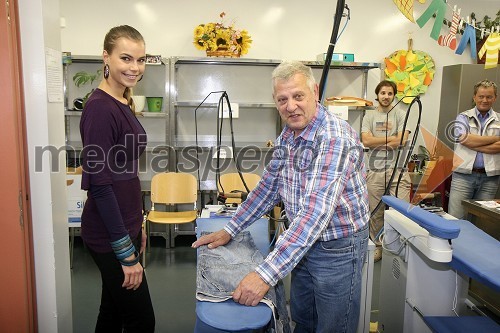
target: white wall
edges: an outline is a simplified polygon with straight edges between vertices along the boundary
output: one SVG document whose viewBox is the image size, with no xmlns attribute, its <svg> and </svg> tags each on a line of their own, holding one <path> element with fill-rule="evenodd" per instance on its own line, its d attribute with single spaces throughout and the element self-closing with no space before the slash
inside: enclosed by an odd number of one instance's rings
<svg viewBox="0 0 500 333">
<path fill-rule="evenodd" d="M 61 14 L 67 25 L 61 31 L 63 49 L 79 55 L 101 55 L 103 37 L 110 27 L 121 24 L 128 24 L 137 28 L 145 36 L 148 53 L 169 56 L 204 56 L 203 52 L 196 49 L 192 44 L 192 33 L 197 24 L 218 21 L 220 12 L 226 12 L 227 21 L 235 20 L 237 28 L 246 28 L 252 36 L 253 42 L 249 52 L 245 57 L 263 59 L 285 59 L 314 60 L 317 54 L 326 52 L 330 38 L 337 1 L 313 1 L 306 3 L 300 0 L 265 0 L 243 1 L 227 0 L 205 1 L 196 0 L 174 1 L 159 0 L 124 2 L 92 0 L 85 1 L 73 0 L 61 0 Z M 424 108 L 422 125 L 434 134 L 437 127 L 436 115 L 439 109 L 442 67 L 448 65 L 472 62 L 468 48 L 463 55 L 456 55 L 449 48 L 440 46 L 429 36 L 432 24 L 428 24 L 421 29 L 402 15 L 391 0 L 366 1 L 360 0 L 345 1 L 351 9 L 351 20 L 336 47 L 335 52 L 354 53 L 357 61 L 383 62 L 383 58 L 400 49 L 407 49 L 409 32 L 413 37 L 415 50 L 425 51 L 434 58 L 437 73 L 429 91 L 421 98 Z M 495 1 L 477 1 L 455 0 L 448 2 L 461 8 L 464 16 L 474 11 L 480 19 L 485 15 L 494 16 L 499 9 L 492 5 Z M 375 99 L 374 87 L 380 80 L 380 71 L 372 70 L 369 77 L 368 98 Z M 429 0 L 424 4 L 414 1 L 414 17 L 418 18 L 430 4 Z M 445 16 L 451 20 L 451 10 Z M 443 24 L 442 33 L 446 33 L 447 29 Z"/>
<path fill-rule="evenodd" d="M 23 63 L 23 74 L 25 101 L 27 139 L 29 162 L 29 168 L 34 255 L 38 331 L 42 333 L 72 332 L 71 287 L 69 261 L 64 154 L 57 164 L 62 172 L 50 173 L 50 160 L 47 154 L 43 161 L 43 172 L 35 172 L 35 146 L 64 146 L 64 120 L 63 103 L 47 103 L 47 80 L 45 66 L 45 48 L 60 50 L 59 15 L 59 0 L 20 0 L 19 5 L 21 48 Z"/>
</svg>

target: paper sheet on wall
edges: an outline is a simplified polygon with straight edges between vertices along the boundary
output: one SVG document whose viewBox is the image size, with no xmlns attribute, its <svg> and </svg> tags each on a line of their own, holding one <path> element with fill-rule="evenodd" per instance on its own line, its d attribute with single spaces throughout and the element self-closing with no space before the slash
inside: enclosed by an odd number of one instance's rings
<svg viewBox="0 0 500 333">
<path fill-rule="evenodd" d="M 46 47 L 45 50 L 46 74 L 48 102 L 51 103 L 56 103 L 63 102 L 63 77 L 62 58 L 62 54 L 60 51 Z"/>
<path fill-rule="evenodd" d="M 328 110 L 341 119 L 348 121 L 348 106 L 342 106 L 328 105 Z"/>
</svg>

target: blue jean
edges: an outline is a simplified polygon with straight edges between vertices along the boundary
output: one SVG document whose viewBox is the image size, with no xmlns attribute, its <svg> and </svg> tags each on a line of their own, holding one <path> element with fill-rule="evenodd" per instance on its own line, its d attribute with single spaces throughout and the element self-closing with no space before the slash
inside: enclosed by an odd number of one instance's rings
<svg viewBox="0 0 500 333">
<path fill-rule="evenodd" d="M 292 321 L 296 323 L 294 333 L 327 333 L 356 332 L 360 308 L 362 267 L 366 255 L 369 233 L 368 224 L 353 235 L 340 239 L 323 242 L 319 241 L 314 244 L 292 272 L 290 303 Z"/>
<path fill-rule="evenodd" d="M 242 231 L 224 246 L 220 246 L 214 249 L 210 249 L 206 246 L 201 246 L 198 250 L 197 275 L 197 282 L 196 299 L 204 301 L 211 301 L 215 302 L 230 299 L 232 298 L 232 293 L 244 277 L 249 273 L 254 271 L 256 266 L 264 260 L 263 255 L 256 247 L 251 234 L 247 231 Z M 264 299 L 266 304 L 272 303 L 273 314 L 277 320 L 276 324 L 281 328 L 277 331 L 286 333 L 290 332 L 288 313 L 286 307 L 286 302 L 283 283 L 280 281 L 275 288 L 270 288 Z M 202 232 L 201 235 L 208 234 L 208 232 Z"/>
<path fill-rule="evenodd" d="M 464 210 L 462 204 L 462 200 L 470 199 L 481 200 L 490 200 L 495 198 L 498 188 L 500 180 L 500 176 L 488 176 L 484 173 L 478 173 L 466 174 L 454 172 L 452 176 L 448 209 L 449 214 L 459 219 L 465 219 Z"/>
</svg>

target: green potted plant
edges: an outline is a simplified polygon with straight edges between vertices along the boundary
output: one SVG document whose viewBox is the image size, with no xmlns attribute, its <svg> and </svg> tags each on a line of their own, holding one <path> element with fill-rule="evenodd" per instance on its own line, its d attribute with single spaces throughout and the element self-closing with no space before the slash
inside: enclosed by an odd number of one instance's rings
<svg viewBox="0 0 500 333">
<path fill-rule="evenodd" d="M 99 69 L 94 73 L 83 71 L 77 72 L 73 77 L 73 81 L 76 87 L 79 88 L 88 84 L 92 85 L 94 81 L 98 79 L 101 75 L 103 70 Z M 83 107 L 88 99 L 90 95 L 94 90 L 93 88 L 92 90 L 87 93 L 81 100 L 77 99 L 74 101 L 75 107 L 75 108 L 80 109 L 76 104 L 80 104 L 81 102 L 81 109 L 83 109 Z"/>
</svg>

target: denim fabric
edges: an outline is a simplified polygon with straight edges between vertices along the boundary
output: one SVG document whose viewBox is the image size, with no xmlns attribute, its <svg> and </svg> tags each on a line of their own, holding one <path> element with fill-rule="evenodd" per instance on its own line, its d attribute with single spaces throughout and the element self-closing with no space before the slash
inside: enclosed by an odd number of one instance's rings
<svg viewBox="0 0 500 333">
<path fill-rule="evenodd" d="M 356 332 L 360 310 L 362 267 L 366 255 L 369 233 L 367 225 L 360 230 L 352 235 L 347 237 L 329 241 L 319 241 L 314 244 L 292 272 L 291 289 L 291 316 L 296 325 L 293 333 L 327 333 Z"/>
<path fill-rule="evenodd" d="M 237 235 L 228 243 L 224 246 L 220 246 L 214 249 L 209 249 L 205 246 L 198 247 L 197 277 L 197 285 L 196 298 L 202 301 L 221 302 L 232 298 L 232 293 L 236 288 L 242 279 L 249 273 L 254 271 L 258 264 L 264 260 L 263 256 L 256 247 L 250 232 L 244 231 Z M 286 333 L 291 332 L 290 327 L 283 284 L 279 282 L 275 288 L 270 288 L 268 293 L 264 297 L 263 302 L 272 308 L 275 321 L 276 332 L 282 332 Z M 202 232 L 201 235 L 208 234 L 210 232 Z"/>
<path fill-rule="evenodd" d="M 462 173 L 454 172 L 452 176 L 448 209 L 449 214 L 459 219 L 467 218 L 464 214 L 464 210 L 462 204 L 462 200 L 470 199 L 481 200 L 490 200 L 495 198 L 500 181 L 500 176 L 487 176 L 487 174 L 481 173 L 464 174 Z"/>
</svg>

